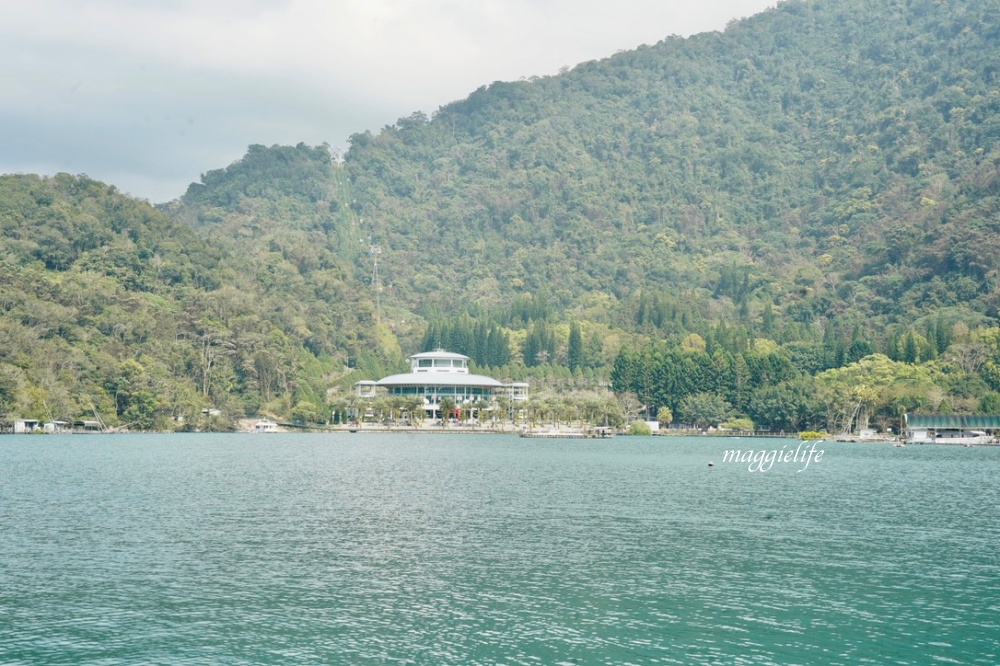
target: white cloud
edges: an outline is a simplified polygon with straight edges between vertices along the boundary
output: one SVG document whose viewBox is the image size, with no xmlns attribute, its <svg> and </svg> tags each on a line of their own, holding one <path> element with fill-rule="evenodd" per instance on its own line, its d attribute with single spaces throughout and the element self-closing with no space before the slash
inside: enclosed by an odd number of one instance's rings
<svg viewBox="0 0 1000 666">
<path fill-rule="evenodd" d="M 256 0 L 129 2 L 125 0 L 45 0 L 28 3 L 0 0 L 0 56 L 7 64 L 0 72 L 2 133 L 18 133 L 17 149 L 0 157 L 0 171 L 28 171 L 28 165 L 51 165 L 53 170 L 85 171 L 153 201 L 174 198 L 204 171 L 236 160 L 250 143 L 328 142 L 345 148 L 348 134 L 380 127 L 419 109 L 429 113 L 491 81 L 555 74 L 559 69 L 667 37 L 723 28 L 728 20 L 756 13 L 774 4 L 773 0 L 707 0 L 699 4 L 665 0 L 485 0 Z"/>
</svg>

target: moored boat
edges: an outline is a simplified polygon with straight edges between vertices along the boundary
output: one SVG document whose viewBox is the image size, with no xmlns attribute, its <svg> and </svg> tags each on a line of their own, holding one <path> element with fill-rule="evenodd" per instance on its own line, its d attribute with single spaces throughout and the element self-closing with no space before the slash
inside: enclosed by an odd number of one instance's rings
<svg viewBox="0 0 1000 666">
<path fill-rule="evenodd" d="M 252 432 L 257 433 L 277 433 L 281 431 L 278 428 L 278 424 L 267 419 L 263 419 L 256 422 L 253 426 Z"/>
<path fill-rule="evenodd" d="M 925 433 L 917 433 L 909 438 L 909 443 L 955 445 L 967 446 L 988 445 L 993 444 L 997 441 L 987 432 L 980 430 L 943 429 Z"/>
</svg>

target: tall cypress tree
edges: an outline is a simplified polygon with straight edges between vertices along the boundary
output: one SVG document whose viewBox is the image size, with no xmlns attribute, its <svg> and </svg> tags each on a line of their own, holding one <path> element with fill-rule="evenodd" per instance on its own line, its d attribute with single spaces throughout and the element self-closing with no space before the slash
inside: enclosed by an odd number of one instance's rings
<svg viewBox="0 0 1000 666">
<path fill-rule="evenodd" d="M 573 322 L 570 328 L 568 346 L 567 361 L 570 372 L 574 371 L 582 366 L 583 351 L 582 336 L 578 322 Z"/>
<path fill-rule="evenodd" d="M 939 316 L 936 325 L 935 330 L 936 334 L 934 342 L 937 348 L 938 354 L 943 354 L 947 349 L 951 341 L 951 328 L 945 324 L 943 317 Z"/>
<path fill-rule="evenodd" d="M 919 349 L 914 335 L 912 331 L 909 331 L 905 338 L 903 346 L 903 356 L 902 360 L 907 363 L 912 364 L 918 362 L 919 358 Z"/>
<path fill-rule="evenodd" d="M 761 329 L 764 334 L 769 337 L 773 337 L 774 333 L 774 315 L 771 303 L 766 301 L 762 314 L 762 322 Z"/>
</svg>

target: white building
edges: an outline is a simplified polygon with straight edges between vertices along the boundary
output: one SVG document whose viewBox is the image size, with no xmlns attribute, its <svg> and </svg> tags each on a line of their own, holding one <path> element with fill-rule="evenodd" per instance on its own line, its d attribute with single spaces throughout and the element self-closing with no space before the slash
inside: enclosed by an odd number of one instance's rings
<svg viewBox="0 0 1000 666">
<path fill-rule="evenodd" d="M 39 429 L 41 422 L 36 419 L 18 419 L 14 421 L 14 428 L 13 430 L 15 434 L 22 434 L 31 433 Z"/>
<path fill-rule="evenodd" d="M 491 377 L 469 373 L 469 357 L 460 354 L 437 350 L 416 354 L 408 358 L 412 368 L 409 373 L 388 376 L 376 382 L 364 381 L 354 384 L 357 396 L 374 396 L 373 388 L 383 389 L 389 396 L 418 397 L 423 401 L 425 411 L 433 418 L 438 416 L 440 401 L 445 398 L 451 398 L 457 406 L 485 400 L 493 406 L 500 396 L 505 396 L 512 402 L 522 402 L 528 400 L 528 383 L 505 384 Z"/>
<path fill-rule="evenodd" d="M 997 443 L 997 436 L 1000 432 L 1000 415 L 921 415 L 903 414 L 904 429 L 902 433 L 906 442 L 920 444 L 984 445 Z"/>
</svg>

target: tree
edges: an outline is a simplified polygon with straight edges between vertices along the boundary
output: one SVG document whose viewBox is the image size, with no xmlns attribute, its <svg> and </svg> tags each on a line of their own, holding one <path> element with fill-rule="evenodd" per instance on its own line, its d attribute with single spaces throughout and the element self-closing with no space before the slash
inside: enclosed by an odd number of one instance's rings
<svg viewBox="0 0 1000 666">
<path fill-rule="evenodd" d="M 993 415 L 1000 414 L 1000 393 L 991 391 L 982 396 L 980 403 L 980 411 L 985 414 L 991 414 Z"/>
<path fill-rule="evenodd" d="M 621 414 L 625 421 L 631 422 L 637 418 L 642 407 L 641 403 L 635 393 L 630 391 L 624 391 L 616 394 Z"/>
<path fill-rule="evenodd" d="M 133 429 L 140 430 L 150 430 L 156 427 L 160 404 L 153 392 L 150 380 L 143 365 L 137 361 L 129 359 L 120 363 L 117 368 L 116 376 L 108 382 L 108 386 L 115 399 L 117 414 L 123 423 Z"/>
<path fill-rule="evenodd" d="M 732 406 L 720 396 L 706 392 L 702 392 L 685 397 L 681 402 L 679 409 L 682 420 L 695 425 L 700 428 L 713 427 L 728 419 L 732 413 Z"/>
<path fill-rule="evenodd" d="M 751 394 L 746 411 L 755 423 L 769 426 L 772 430 L 790 432 L 800 431 L 809 423 L 812 414 L 816 411 L 809 398 L 817 393 L 810 377 L 781 383 L 775 386 L 765 386 L 758 389 Z"/>
<path fill-rule="evenodd" d="M 8 415 L 13 411 L 17 404 L 18 400 L 18 383 L 13 373 L 0 365 L 0 417 Z"/>
<path fill-rule="evenodd" d="M 898 417 L 898 408 L 909 405 L 937 404 L 938 400 L 931 400 L 933 394 L 943 394 L 943 390 L 935 383 L 931 367 L 894 361 L 881 354 L 873 354 L 844 367 L 828 370 L 816 375 L 813 394 L 825 413 L 825 426 L 834 431 L 841 429 L 856 414 L 863 425 L 869 413 L 884 423 L 893 423 Z"/>
<path fill-rule="evenodd" d="M 740 432 L 752 432 L 754 429 L 754 423 L 751 419 L 743 417 L 739 417 L 737 418 L 732 418 L 722 424 L 723 427 L 729 430 Z"/>
<path fill-rule="evenodd" d="M 410 396 L 405 399 L 403 407 L 406 411 L 407 418 L 409 425 L 419 425 L 423 420 L 426 413 L 424 409 L 424 402 L 422 398 L 415 396 Z"/>
<path fill-rule="evenodd" d="M 159 402 L 150 391 L 143 390 L 132 393 L 129 397 L 128 403 L 121 415 L 122 421 L 131 428 L 139 430 L 152 430 L 156 428 L 158 411 L 160 406 Z"/>
<path fill-rule="evenodd" d="M 988 346 L 981 342 L 972 342 L 970 343 L 956 343 L 947 349 L 946 360 L 955 363 L 963 372 L 971 374 L 979 372 L 983 365 L 990 361 L 990 356 Z"/>
<path fill-rule="evenodd" d="M 292 409 L 290 414 L 294 423 L 301 425 L 312 423 L 318 423 L 324 420 L 318 408 L 314 403 L 307 401 L 298 401 Z"/>
<path fill-rule="evenodd" d="M 474 409 L 476 420 L 479 425 L 483 424 L 484 419 L 488 414 L 489 402 L 483 399 L 479 399 L 473 402 L 472 407 Z"/>
<path fill-rule="evenodd" d="M 666 428 L 673 420 L 673 413 L 668 407 L 664 406 L 657 409 L 656 416 L 657 420 L 661 427 Z"/>
<path fill-rule="evenodd" d="M 762 314 L 761 330 L 765 335 L 770 336 L 774 335 L 775 327 L 775 319 L 773 309 L 770 302 L 766 302 L 763 307 Z"/>
<path fill-rule="evenodd" d="M 583 355 L 583 350 L 582 337 L 580 327 L 577 322 L 572 322 L 570 329 L 567 356 L 567 364 L 570 370 L 573 371 L 581 367 Z"/>
<path fill-rule="evenodd" d="M 328 405 L 331 413 L 331 423 L 336 424 L 343 424 L 348 422 L 348 402 L 346 399 L 340 398 L 333 401 Z"/>
<path fill-rule="evenodd" d="M 874 350 L 870 343 L 864 340 L 855 340 L 848 348 L 845 357 L 845 362 L 849 364 L 860 360 L 865 357 L 874 353 Z"/>
<path fill-rule="evenodd" d="M 919 361 L 919 346 L 917 342 L 915 334 L 911 331 L 909 331 L 904 339 L 902 355 L 902 360 L 907 363 L 914 364 Z"/>
<path fill-rule="evenodd" d="M 439 401 L 439 413 L 442 425 L 446 425 L 457 408 L 457 402 L 452 397 L 442 397 Z"/>
<path fill-rule="evenodd" d="M 508 395 L 502 394 L 497 396 L 496 403 L 494 408 L 491 413 L 491 419 L 495 425 L 498 420 L 502 423 L 506 422 L 508 419 L 513 420 L 513 416 L 511 408 L 512 403 Z"/>
<path fill-rule="evenodd" d="M 641 420 L 636 420 L 631 422 L 626 433 L 628 435 L 647 436 L 652 435 L 652 429 L 647 423 Z"/>
<path fill-rule="evenodd" d="M 681 343 L 681 348 L 686 351 L 695 352 L 706 352 L 706 340 L 700 335 L 696 333 L 691 333 L 685 337 Z"/>
<path fill-rule="evenodd" d="M 459 420 L 464 424 L 471 420 L 474 409 L 473 403 L 469 401 L 464 401 L 457 406 Z"/>
<path fill-rule="evenodd" d="M 395 425 L 397 417 L 401 418 L 401 413 L 404 409 L 405 401 L 403 397 L 396 395 L 390 396 L 389 403 L 390 412 L 389 413 L 389 422 Z"/>
</svg>

